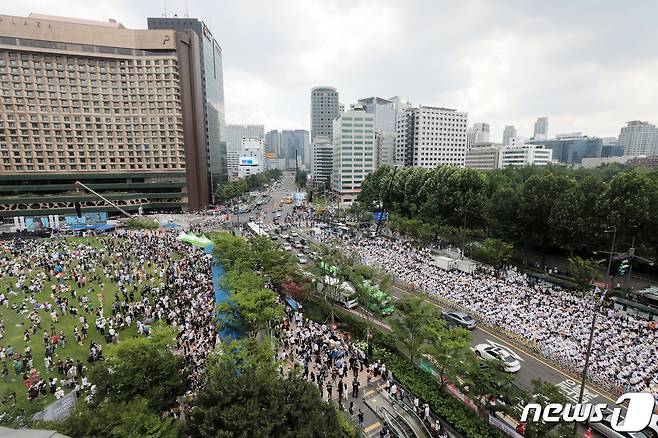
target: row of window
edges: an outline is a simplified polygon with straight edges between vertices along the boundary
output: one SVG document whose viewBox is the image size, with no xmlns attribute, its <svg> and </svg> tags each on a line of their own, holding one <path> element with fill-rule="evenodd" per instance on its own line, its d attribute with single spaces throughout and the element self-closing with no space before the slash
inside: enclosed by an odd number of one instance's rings
<svg viewBox="0 0 658 438">
<path fill-rule="evenodd" d="M 159 165 L 150 164 L 88 164 L 83 167 L 85 171 L 121 170 L 165 170 L 169 169 L 176 170 L 183 170 L 185 165 L 163 163 Z M 43 165 L 13 165 L 4 163 L 2 169 L 6 172 L 37 171 L 80 171 L 80 165 L 72 163 L 58 166 L 51 165 L 47 166 Z"/>
</svg>

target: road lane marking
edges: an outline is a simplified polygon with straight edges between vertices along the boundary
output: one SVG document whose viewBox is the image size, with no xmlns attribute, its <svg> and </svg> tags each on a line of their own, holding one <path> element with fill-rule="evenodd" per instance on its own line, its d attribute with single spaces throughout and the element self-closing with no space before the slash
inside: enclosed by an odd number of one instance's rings
<svg viewBox="0 0 658 438">
<path fill-rule="evenodd" d="M 481 326 L 478 326 L 477 329 L 485 333 L 506 344 L 518 349 L 519 351 L 535 360 L 545 366 L 560 374 L 568 379 L 573 379 L 573 376 L 547 362 L 535 354 L 529 352 L 524 348 L 516 345 L 508 341 L 489 331 Z M 391 285 L 392 288 L 396 289 L 405 294 L 414 296 L 418 295 L 411 292 L 409 292 L 397 286 Z M 611 397 L 605 393 L 601 393 L 600 396 L 614 403 L 616 402 L 616 398 Z M 431 301 L 429 300 L 425 300 L 429 303 L 440 309 L 446 309 L 445 307 Z M 597 389 L 591 386 L 588 387 L 592 390 Z M 588 389 L 587 383 L 585 386 L 586 390 Z"/>
</svg>

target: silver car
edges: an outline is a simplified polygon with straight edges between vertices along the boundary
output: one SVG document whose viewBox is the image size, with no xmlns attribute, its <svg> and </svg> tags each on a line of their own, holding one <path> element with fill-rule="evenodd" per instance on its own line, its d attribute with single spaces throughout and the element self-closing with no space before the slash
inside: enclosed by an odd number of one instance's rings
<svg viewBox="0 0 658 438">
<path fill-rule="evenodd" d="M 469 330 L 473 330 L 476 326 L 476 321 L 466 313 L 460 311 L 449 310 L 441 312 L 443 319 L 447 321 L 449 325 L 454 326 L 458 326 Z"/>
</svg>

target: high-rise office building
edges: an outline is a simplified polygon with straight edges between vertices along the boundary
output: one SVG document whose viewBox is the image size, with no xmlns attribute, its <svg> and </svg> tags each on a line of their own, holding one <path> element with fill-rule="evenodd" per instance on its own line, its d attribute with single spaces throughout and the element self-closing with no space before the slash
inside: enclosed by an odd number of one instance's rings
<svg viewBox="0 0 658 438">
<path fill-rule="evenodd" d="M 655 125 L 641 121 L 629 121 L 625 127 L 622 127 L 619 137 L 619 145 L 623 147 L 625 156 L 637 156 L 644 155 L 649 156 L 654 155 L 658 155 L 658 132 Z"/>
<path fill-rule="evenodd" d="M 368 114 L 360 105 L 340 114 L 339 118 L 334 121 L 333 150 L 332 190 L 338 195 L 340 203 L 349 205 L 356 199 L 361 187 L 361 183 L 369 173 L 375 169 L 375 118 L 373 114 Z"/>
<path fill-rule="evenodd" d="M 466 146 L 467 113 L 447 108 L 421 106 L 417 108 L 411 107 L 403 110 L 397 121 L 396 144 L 396 161 L 397 165 L 432 168 L 443 165 L 463 166 Z"/>
<path fill-rule="evenodd" d="M 506 146 L 510 144 L 511 144 L 512 140 L 510 140 L 517 137 L 517 131 L 515 127 L 516 126 L 510 125 L 512 126 L 505 126 L 503 133 L 503 137 L 502 144 Z"/>
<path fill-rule="evenodd" d="M 307 154 L 310 154 L 309 132 L 305 130 L 298 129 L 296 130 L 281 130 L 281 148 L 282 158 L 288 159 L 290 169 L 296 166 L 302 167 L 306 162 Z M 295 162 L 295 157 L 299 158 L 297 162 Z"/>
<path fill-rule="evenodd" d="M 194 18 L 163 17 L 165 18 L 148 18 L 148 29 L 170 29 L 180 31 L 191 31 L 195 33 L 198 40 L 199 50 L 197 54 L 199 65 L 192 73 L 200 77 L 204 124 L 206 153 L 208 161 L 208 173 L 210 190 L 212 195 L 217 184 L 227 180 L 227 151 L 225 127 L 225 112 L 223 74 L 222 49 L 204 22 Z"/>
<path fill-rule="evenodd" d="M 384 131 L 383 133 L 375 132 L 375 152 L 376 160 L 375 164 L 376 168 L 386 165 L 389 166 L 396 166 L 396 161 L 395 157 L 396 151 L 396 136 L 395 132 Z"/>
<path fill-rule="evenodd" d="M 537 119 L 534 125 L 533 140 L 544 140 L 548 139 L 548 128 L 549 122 L 548 117 L 541 117 Z"/>
<path fill-rule="evenodd" d="M 523 166 L 533 165 L 538 166 L 547 166 L 552 160 L 552 149 L 547 149 L 542 145 L 533 145 L 527 144 L 522 146 L 505 146 L 501 149 L 499 157 L 499 168 Z"/>
<path fill-rule="evenodd" d="M 366 112 L 375 116 L 375 141 L 376 161 L 375 166 L 378 167 L 384 165 L 394 166 L 395 162 L 395 136 L 397 115 L 396 112 L 396 106 L 394 102 L 390 100 L 377 97 L 372 97 L 358 100 L 358 104 L 364 108 Z"/>
<path fill-rule="evenodd" d="M 601 157 L 605 158 L 606 157 L 620 157 L 624 155 L 624 150 L 623 146 L 619 145 L 618 138 L 616 137 L 603 137 L 602 140 L 602 144 Z"/>
<path fill-rule="evenodd" d="M 330 183 L 331 181 L 333 166 L 333 145 L 330 139 L 324 136 L 316 136 L 312 146 L 312 164 L 311 173 L 315 186 L 322 189 L 330 189 L 331 187 Z"/>
<path fill-rule="evenodd" d="M 335 87 L 316 87 L 311 90 L 311 139 L 318 135 L 325 136 L 332 140 L 333 133 L 332 122 L 339 114 L 339 95 Z"/>
<path fill-rule="evenodd" d="M 205 119 L 199 108 L 204 108 L 199 62 L 200 42 L 196 33 L 186 30 L 132 30 L 114 22 L 99 22 L 33 14 L 28 17 L 0 16 L 0 86 L 3 96 L 0 105 L 0 216 L 75 214 L 75 203 L 79 202 L 83 212 L 117 212 L 91 193 L 75 190 L 75 181 L 91 185 L 105 197 L 128 211 L 149 210 L 198 210 L 208 205 L 209 195 Z"/>
<path fill-rule="evenodd" d="M 552 150 L 552 159 L 560 163 L 570 165 L 581 165 L 583 158 L 597 158 L 602 156 L 602 148 L 603 142 L 601 138 L 584 136 L 580 133 L 573 133 L 571 134 L 559 134 L 556 139 L 544 140 L 533 140 L 530 144 L 542 145 L 547 149 Z"/>
<path fill-rule="evenodd" d="M 243 138 L 253 138 L 264 139 L 264 125 L 254 124 L 230 124 L 226 126 L 227 136 L 227 150 L 235 151 L 239 151 L 241 148 Z"/>
<path fill-rule="evenodd" d="M 270 153 L 274 153 L 277 158 L 280 158 L 281 136 L 280 132 L 277 130 L 269 130 L 265 135 L 265 150 Z"/>
<path fill-rule="evenodd" d="M 465 168 L 472 168 L 483 171 L 489 171 L 498 170 L 500 163 L 500 154 L 502 149 L 504 149 L 503 145 L 490 142 L 477 142 L 465 154 Z"/>
<path fill-rule="evenodd" d="M 264 140 L 261 138 L 243 138 L 241 141 L 241 145 L 240 156 L 238 166 L 238 177 L 242 178 L 262 172 L 266 167 L 264 160 Z"/>
<path fill-rule="evenodd" d="M 470 149 L 474 145 L 480 143 L 484 143 L 489 142 L 490 127 L 488 123 L 476 123 L 467 129 L 467 149 Z"/>
</svg>

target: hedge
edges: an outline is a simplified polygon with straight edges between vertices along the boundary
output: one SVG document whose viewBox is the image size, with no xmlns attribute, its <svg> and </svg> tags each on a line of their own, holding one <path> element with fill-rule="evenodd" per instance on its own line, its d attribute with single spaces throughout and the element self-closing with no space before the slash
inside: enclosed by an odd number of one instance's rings
<svg viewBox="0 0 658 438">
<path fill-rule="evenodd" d="M 384 362 L 395 378 L 409 391 L 430 405 L 430 409 L 460 433 L 469 438 L 506 438 L 502 432 L 486 423 L 474 412 L 452 395 L 444 391 L 439 383 L 434 377 L 420 369 L 415 364 L 398 352 L 395 339 L 392 335 L 384 333 L 377 329 L 373 328 L 375 358 Z M 334 312 L 336 316 L 336 323 L 350 333 L 357 339 L 364 339 L 367 332 L 367 323 L 343 310 L 339 306 L 334 306 Z M 325 322 L 330 314 L 330 306 L 325 302 L 313 296 L 304 302 L 304 309 L 307 317 L 318 322 Z"/>
<path fill-rule="evenodd" d="M 453 396 L 442 389 L 438 381 L 429 374 L 420 369 L 408 359 L 385 349 L 377 348 L 375 352 L 375 357 L 385 363 L 388 369 L 392 371 L 395 378 L 406 389 L 417 396 L 430 406 L 431 411 L 435 413 L 460 433 L 469 438 L 504 438 L 505 436 L 502 432 L 486 423 L 474 412 Z"/>
</svg>

